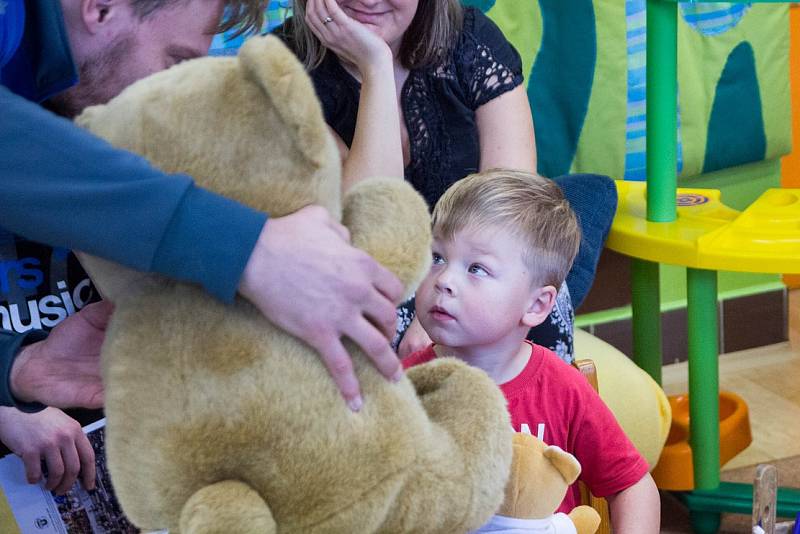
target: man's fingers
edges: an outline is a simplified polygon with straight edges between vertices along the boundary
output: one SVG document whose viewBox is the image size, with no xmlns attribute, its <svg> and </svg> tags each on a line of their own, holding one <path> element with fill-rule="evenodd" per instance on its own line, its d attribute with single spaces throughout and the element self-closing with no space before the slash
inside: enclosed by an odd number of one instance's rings
<svg viewBox="0 0 800 534">
<path fill-rule="evenodd" d="M 76 449 L 75 442 L 71 439 L 65 439 L 60 449 L 64 467 L 63 475 L 59 483 L 53 491 L 60 495 L 66 493 L 73 485 L 77 479 L 81 466 L 79 456 Z"/>
<path fill-rule="evenodd" d="M 399 360 L 386 339 L 377 328 L 364 318 L 354 322 L 345 334 L 362 349 L 373 362 L 380 373 L 388 379 L 395 380 L 399 379 L 402 374 L 402 369 Z"/>
<path fill-rule="evenodd" d="M 374 287 L 388 299 L 393 303 L 399 304 L 404 292 L 404 287 L 401 281 L 390 271 L 375 261 L 376 268 L 372 274 L 372 279 Z"/>
<path fill-rule="evenodd" d="M 386 338 L 391 340 L 396 332 L 397 316 L 396 309 L 392 301 L 388 300 L 384 295 L 374 290 L 372 297 L 365 300 L 363 305 L 364 311 L 364 316 L 377 327 L 379 328 Z"/>
<path fill-rule="evenodd" d="M 323 361 L 350 409 L 355 412 L 359 411 L 363 403 L 358 382 L 354 372 L 351 358 L 339 339 L 335 335 L 321 338 L 324 346 L 319 347 L 315 347 L 321 355 Z"/>
<path fill-rule="evenodd" d="M 44 456 L 47 467 L 47 481 L 45 487 L 50 491 L 52 491 L 59 486 L 64 475 L 64 465 L 60 448 L 56 447 L 49 447 L 45 452 Z"/>
<path fill-rule="evenodd" d="M 84 435 L 75 441 L 81 469 L 81 479 L 83 487 L 88 490 L 94 490 L 96 478 L 96 471 L 94 451 L 88 438 Z"/>
<path fill-rule="evenodd" d="M 34 452 L 29 452 L 22 454 L 22 458 L 25 468 L 27 482 L 30 484 L 38 483 L 42 476 L 41 463 L 41 457 L 38 451 Z"/>
</svg>

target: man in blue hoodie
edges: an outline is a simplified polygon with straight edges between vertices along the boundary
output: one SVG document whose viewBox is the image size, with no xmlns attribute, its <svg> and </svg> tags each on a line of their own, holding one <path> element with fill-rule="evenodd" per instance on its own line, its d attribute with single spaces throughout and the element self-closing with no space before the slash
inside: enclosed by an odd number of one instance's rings
<svg viewBox="0 0 800 534">
<path fill-rule="evenodd" d="M 386 339 L 394 330 L 394 306 L 402 290 L 399 280 L 365 254 L 349 245 L 348 233 L 321 208 L 312 205 L 286 217 L 267 219 L 267 215 L 195 186 L 190 176 L 165 175 L 137 156 L 115 148 L 57 116 L 72 117 L 88 105 L 106 102 L 134 80 L 205 53 L 225 7 L 229 24 L 257 27 L 267 1 L 259 0 L 0 0 L 0 227 L 31 240 L 84 251 L 136 268 L 199 284 L 223 301 L 231 301 L 237 292 L 255 304 L 268 319 L 316 347 L 351 409 L 358 410 L 363 404 L 350 359 L 340 340 L 345 335 L 363 347 L 385 377 L 398 378 L 402 370 Z M 0 404 L 34 409 L 25 402 L 38 401 L 60 406 L 100 406 L 102 399 L 99 377 L 98 340 L 77 356 L 49 341 L 38 329 L 0 335 Z M 95 338 L 78 313 L 65 318 L 61 329 L 76 337 Z M 6 276 L 20 272 L 8 268 Z"/>
</svg>

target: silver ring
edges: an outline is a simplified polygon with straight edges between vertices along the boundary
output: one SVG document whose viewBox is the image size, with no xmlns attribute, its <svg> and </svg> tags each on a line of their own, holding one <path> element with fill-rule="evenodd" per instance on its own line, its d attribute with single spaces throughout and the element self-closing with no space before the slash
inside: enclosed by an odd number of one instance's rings
<svg viewBox="0 0 800 534">
<path fill-rule="evenodd" d="M 327 25 L 328 23 L 333 22 L 333 18 L 329 16 L 327 16 L 323 21 L 323 25 Z"/>
</svg>

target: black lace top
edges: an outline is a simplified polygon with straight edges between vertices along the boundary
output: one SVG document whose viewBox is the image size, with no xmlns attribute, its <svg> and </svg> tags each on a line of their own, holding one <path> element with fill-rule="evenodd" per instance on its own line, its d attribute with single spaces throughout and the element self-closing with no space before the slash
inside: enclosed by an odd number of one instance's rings
<svg viewBox="0 0 800 534">
<path fill-rule="evenodd" d="M 410 163 L 405 169 L 405 177 L 425 198 L 431 208 L 451 183 L 478 170 L 480 153 L 475 109 L 522 83 L 521 60 L 517 52 L 494 23 L 476 8 L 465 8 L 463 30 L 452 52 L 444 63 L 438 66 L 410 72 L 401 92 L 401 103 L 410 143 Z M 349 147 L 353 140 L 360 94 L 360 84 L 343 68 L 334 54 L 328 53 L 321 65 L 310 73 L 323 108 L 326 121 Z M 292 48 L 290 19 L 273 32 Z"/>
</svg>

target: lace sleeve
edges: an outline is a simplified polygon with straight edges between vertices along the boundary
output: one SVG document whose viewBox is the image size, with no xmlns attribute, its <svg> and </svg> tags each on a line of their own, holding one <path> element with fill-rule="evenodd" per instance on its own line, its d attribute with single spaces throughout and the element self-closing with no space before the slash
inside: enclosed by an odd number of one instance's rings
<svg viewBox="0 0 800 534">
<path fill-rule="evenodd" d="M 521 58 L 516 50 L 495 23 L 478 10 L 473 8 L 468 8 L 465 13 L 463 34 L 455 51 L 455 60 L 461 75 L 461 81 L 472 109 L 476 109 L 487 102 L 520 85 L 523 81 Z"/>
</svg>

